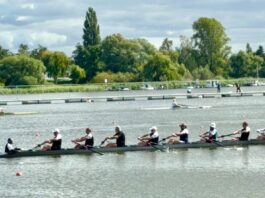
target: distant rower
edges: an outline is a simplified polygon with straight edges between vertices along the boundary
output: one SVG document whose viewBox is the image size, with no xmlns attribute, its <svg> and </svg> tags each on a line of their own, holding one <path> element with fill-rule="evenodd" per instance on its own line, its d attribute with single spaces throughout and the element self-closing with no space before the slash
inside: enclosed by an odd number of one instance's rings
<svg viewBox="0 0 265 198">
<path fill-rule="evenodd" d="M 75 149 L 88 149 L 92 147 L 93 147 L 94 143 L 94 138 L 92 132 L 90 128 L 86 128 L 86 135 L 80 138 L 79 138 L 71 141 L 76 144 Z M 85 142 L 85 144 L 80 144 L 80 142 Z"/>
<path fill-rule="evenodd" d="M 138 140 L 141 141 L 137 144 L 140 145 L 144 146 L 149 145 L 154 145 L 158 144 L 159 140 L 159 134 L 156 126 L 152 126 L 154 127 L 150 128 L 150 133 L 146 134 L 142 136 L 138 137 Z"/>
<path fill-rule="evenodd" d="M 185 123 L 181 123 L 179 126 L 180 128 L 180 132 L 174 133 L 170 136 L 169 136 L 165 139 L 169 139 L 170 140 L 166 143 L 169 144 L 174 144 L 183 143 L 187 144 L 188 142 L 188 138 L 189 132 L 187 128 L 187 125 Z M 179 140 L 178 138 L 179 136 Z"/>
<path fill-rule="evenodd" d="M 121 127 L 120 126 L 116 126 L 115 129 L 115 134 L 113 136 L 107 137 L 103 140 L 105 141 L 102 141 L 102 144 L 104 144 L 106 140 L 109 140 L 116 139 L 116 143 L 109 143 L 105 146 L 108 147 L 125 147 L 125 134 L 121 131 Z"/>
<path fill-rule="evenodd" d="M 201 134 L 200 133 L 201 140 L 202 142 L 211 143 L 217 141 L 217 134 L 218 134 L 217 132 L 216 125 L 215 123 L 211 123 L 210 126 L 209 130 Z"/>
<path fill-rule="evenodd" d="M 54 134 L 54 138 L 50 139 L 51 140 L 47 140 L 44 142 L 42 143 L 45 144 L 42 149 L 43 151 L 54 150 L 61 150 L 62 138 L 61 133 L 60 135 L 60 131 L 59 129 L 55 129 L 53 133 Z"/>
</svg>

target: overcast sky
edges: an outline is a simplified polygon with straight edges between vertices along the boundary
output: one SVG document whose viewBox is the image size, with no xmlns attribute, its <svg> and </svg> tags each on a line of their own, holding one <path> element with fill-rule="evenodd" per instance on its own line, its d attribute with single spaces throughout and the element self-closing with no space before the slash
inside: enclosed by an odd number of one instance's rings
<svg viewBox="0 0 265 198">
<path fill-rule="evenodd" d="M 247 41 L 255 51 L 259 44 L 265 46 L 265 0 L 0 0 L 0 45 L 11 50 L 12 52 L 16 52 L 20 43 L 28 44 L 31 49 L 36 47 L 40 44 L 47 47 L 52 50 L 57 50 L 64 51 L 70 56 L 77 42 L 82 42 L 82 31 L 85 14 L 89 6 L 96 10 L 102 38 L 114 33 L 120 33 L 128 38 L 145 38 L 159 48 L 163 39 L 167 37 L 173 40 L 177 47 L 179 43 L 179 36 L 182 35 L 189 37 L 193 34 L 192 27 L 192 23 L 200 17 L 208 17 L 215 18 L 221 22 L 225 28 L 228 36 L 231 40 L 229 44 L 234 52 L 245 48 Z"/>
</svg>

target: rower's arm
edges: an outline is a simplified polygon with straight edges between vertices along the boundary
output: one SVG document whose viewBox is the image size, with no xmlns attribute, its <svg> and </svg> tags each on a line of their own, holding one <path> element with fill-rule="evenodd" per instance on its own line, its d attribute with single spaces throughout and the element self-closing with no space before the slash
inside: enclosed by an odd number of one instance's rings
<svg viewBox="0 0 265 198">
<path fill-rule="evenodd" d="M 115 136 L 108 137 L 105 139 L 117 139 L 119 137 L 117 135 L 113 135 Z"/>
<path fill-rule="evenodd" d="M 71 141 L 73 142 L 82 142 L 86 140 L 86 137 L 80 137 L 82 138 L 78 138 L 74 140 Z"/>
<path fill-rule="evenodd" d="M 144 135 L 141 136 L 137 138 L 139 139 L 142 139 L 147 137 L 148 136 L 150 135 L 148 134 L 146 134 Z"/>
</svg>

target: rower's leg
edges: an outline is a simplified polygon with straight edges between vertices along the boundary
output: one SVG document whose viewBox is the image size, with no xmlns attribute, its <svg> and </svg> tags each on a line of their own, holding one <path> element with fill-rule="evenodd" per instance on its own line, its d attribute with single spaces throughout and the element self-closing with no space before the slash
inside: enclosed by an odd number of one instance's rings
<svg viewBox="0 0 265 198">
<path fill-rule="evenodd" d="M 112 147 L 117 147 L 117 144 L 115 143 L 108 143 L 105 147 L 111 148 Z"/>
</svg>

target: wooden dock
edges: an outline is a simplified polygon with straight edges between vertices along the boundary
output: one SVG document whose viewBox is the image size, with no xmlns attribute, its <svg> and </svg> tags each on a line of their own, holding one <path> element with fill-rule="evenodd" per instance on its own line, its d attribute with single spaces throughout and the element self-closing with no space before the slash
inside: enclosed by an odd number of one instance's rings
<svg viewBox="0 0 265 198">
<path fill-rule="evenodd" d="M 171 100 L 175 98 L 199 99 L 210 98 L 217 98 L 238 97 L 242 97 L 261 96 L 265 96 L 265 91 L 251 91 L 253 92 L 231 93 L 233 92 L 213 93 L 198 93 L 176 94 L 162 94 L 142 95 L 138 95 L 116 96 L 109 96 L 93 97 L 71 98 L 54 98 L 48 99 L 20 100 L 0 101 L 0 106 L 9 105 L 20 105 L 18 104 L 25 105 L 49 104 L 58 103 L 86 103 L 102 101 L 109 102 L 125 101 L 146 100 Z"/>
</svg>

